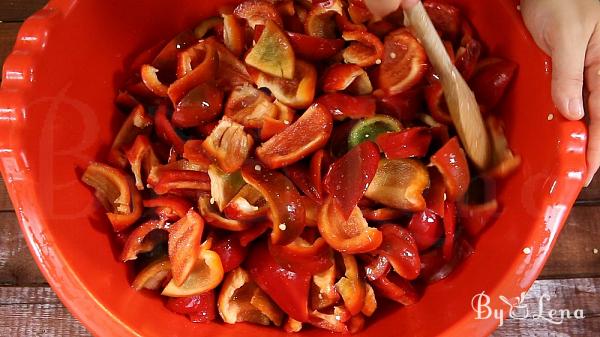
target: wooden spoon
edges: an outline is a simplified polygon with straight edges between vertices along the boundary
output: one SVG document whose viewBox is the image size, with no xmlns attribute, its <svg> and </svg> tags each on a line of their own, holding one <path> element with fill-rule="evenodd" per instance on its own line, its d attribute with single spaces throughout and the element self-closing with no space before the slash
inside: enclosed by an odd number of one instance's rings
<svg viewBox="0 0 600 337">
<path fill-rule="evenodd" d="M 454 65 L 449 57 L 445 48 L 422 3 L 419 1 L 414 7 L 405 10 L 405 16 L 413 32 L 422 44 L 435 70 L 439 76 L 450 114 L 459 136 L 468 155 L 479 170 L 485 170 L 489 166 L 491 159 L 491 150 L 490 141 L 475 96 L 464 79 Z"/>
</svg>

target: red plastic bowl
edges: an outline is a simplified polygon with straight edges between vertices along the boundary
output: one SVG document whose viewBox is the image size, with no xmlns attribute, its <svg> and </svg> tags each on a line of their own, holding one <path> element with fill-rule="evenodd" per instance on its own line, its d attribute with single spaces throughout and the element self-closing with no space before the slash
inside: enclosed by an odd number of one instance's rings
<svg viewBox="0 0 600 337">
<path fill-rule="evenodd" d="M 3 174 L 29 246 L 40 268 L 65 305 L 97 336 L 275 336 L 283 333 L 275 329 L 248 325 L 196 324 L 167 310 L 158 295 L 135 292 L 130 286 L 130 276 L 125 265 L 116 260 L 117 253 L 109 238 L 110 227 L 92 194 L 79 180 L 82 167 L 105 153 L 123 119 L 112 104 L 117 90 L 123 82 L 123 74 L 133 57 L 159 40 L 168 38 L 214 12 L 226 1 L 169 1 L 157 0 L 135 1 L 110 0 L 98 1 L 55 0 L 27 20 L 20 31 L 14 50 L 5 63 L 0 97 L 0 156 Z M 499 199 L 505 210 L 498 221 L 478 241 L 475 254 L 451 277 L 428 288 L 422 300 L 414 306 L 390 309 L 378 314 L 358 336 L 407 336 L 481 336 L 489 333 L 498 325 L 495 319 L 477 320 L 471 306 L 473 296 L 484 291 L 492 298 L 491 307 L 507 309 L 497 297 L 501 295 L 511 298 L 528 289 L 541 270 L 582 184 L 586 131 L 583 123 L 564 121 L 551 103 L 549 61 L 536 47 L 524 27 L 513 1 L 455 0 L 473 23 L 491 53 L 516 61 L 520 66 L 518 76 L 502 108 L 511 147 L 524 158 L 522 168 L 499 189 Z M 304 336 L 331 335 L 314 328 L 299 335 Z M 532 250 L 530 254 L 523 254 L 526 247 Z"/>
</svg>

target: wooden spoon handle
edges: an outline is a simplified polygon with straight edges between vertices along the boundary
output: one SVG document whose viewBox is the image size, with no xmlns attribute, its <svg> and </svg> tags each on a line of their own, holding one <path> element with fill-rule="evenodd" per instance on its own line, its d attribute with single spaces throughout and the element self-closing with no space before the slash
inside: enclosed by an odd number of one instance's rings
<svg viewBox="0 0 600 337">
<path fill-rule="evenodd" d="M 421 42 L 433 67 L 439 75 L 451 117 L 467 153 L 476 166 L 483 171 L 489 166 L 491 159 L 491 148 L 489 138 L 475 97 L 468 85 L 452 62 L 434 26 L 421 2 L 418 2 L 415 6 L 405 11 L 410 26 L 416 36 Z"/>
</svg>

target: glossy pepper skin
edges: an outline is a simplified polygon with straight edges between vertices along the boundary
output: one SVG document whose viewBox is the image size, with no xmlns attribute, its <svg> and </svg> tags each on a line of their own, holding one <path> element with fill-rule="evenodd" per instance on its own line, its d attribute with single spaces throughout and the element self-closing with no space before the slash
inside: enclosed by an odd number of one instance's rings
<svg viewBox="0 0 600 337">
<path fill-rule="evenodd" d="M 274 302 L 287 314 L 294 319 L 303 322 L 309 321 L 308 306 L 309 287 L 311 278 L 310 273 L 297 273 L 284 268 L 278 264 L 269 252 L 266 242 L 260 241 L 252 246 L 251 251 L 245 264 L 248 271 L 251 277 L 262 290 L 267 293 Z"/>
<path fill-rule="evenodd" d="M 188 315 L 191 321 L 197 323 L 202 323 L 211 321 L 216 318 L 216 304 L 215 291 L 211 290 L 201 294 L 188 297 L 181 297 L 177 298 L 173 297 L 169 298 L 166 305 L 168 309 L 176 313 Z"/>
</svg>

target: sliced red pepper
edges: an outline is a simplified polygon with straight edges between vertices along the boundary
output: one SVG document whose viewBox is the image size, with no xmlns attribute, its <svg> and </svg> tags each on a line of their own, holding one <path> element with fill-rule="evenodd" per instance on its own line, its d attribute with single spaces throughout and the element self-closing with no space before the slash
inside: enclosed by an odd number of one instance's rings
<svg viewBox="0 0 600 337">
<path fill-rule="evenodd" d="M 335 16 L 335 21 L 338 27 L 342 32 L 357 31 L 367 31 L 367 27 L 363 24 L 358 24 L 353 22 L 349 17 L 349 16 L 344 13 L 345 14 Z"/>
<path fill-rule="evenodd" d="M 468 81 L 472 76 L 474 72 L 476 66 L 482 52 L 482 46 L 480 42 L 472 38 L 468 38 L 464 37 L 461 43 L 461 47 L 457 50 L 455 66 L 459 71 L 462 75 L 464 79 Z"/>
<path fill-rule="evenodd" d="M 330 246 L 338 251 L 350 254 L 370 252 L 378 248 L 382 241 L 382 234 L 379 230 L 369 227 L 359 208 L 355 207 L 351 213 L 349 218 L 344 218 L 335 203 L 333 197 L 330 196 L 323 205 L 319 214 L 318 228 L 322 236 Z"/>
<path fill-rule="evenodd" d="M 242 19 L 246 19 L 249 25 L 253 28 L 257 25 L 264 25 L 269 19 L 281 27 L 283 27 L 283 22 L 277 10 L 273 4 L 268 1 L 260 0 L 248 0 L 250 1 L 245 1 L 238 5 L 234 10 L 234 15 Z"/>
<path fill-rule="evenodd" d="M 211 158 L 206 154 L 202 146 L 203 141 L 196 139 L 190 139 L 184 143 L 183 152 L 183 158 L 195 165 L 200 166 L 201 170 L 206 171 L 212 162 Z"/>
<path fill-rule="evenodd" d="M 398 132 L 381 134 L 377 137 L 376 142 L 382 150 L 388 159 L 398 159 L 414 157 L 424 157 L 428 152 L 432 137 L 429 128 L 423 127 L 412 127 Z"/>
<path fill-rule="evenodd" d="M 86 169 L 81 179 L 85 183 L 95 189 L 95 194 L 97 198 L 103 205 L 108 212 L 106 214 L 115 231 L 121 231 L 127 228 L 134 223 L 141 217 L 143 210 L 142 198 L 139 192 L 135 187 L 132 181 L 120 170 L 104 164 L 93 162 Z"/>
<path fill-rule="evenodd" d="M 153 189 L 158 182 L 162 173 L 165 171 L 171 171 L 175 172 L 180 171 L 192 171 L 205 173 L 209 165 L 199 165 L 186 159 L 171 161 L 167 164 L 155 167 L 151 170 L 148 176 L 147 182 Z M 199 179 L 203 182 L 207 179 Z M 176 174 L 171 174 L 172 177 Z"/>
<path fill-rule="evenodd" d="M 171 220 L 185 217 L 186 214 L 191 207 L 192 209 L 192 204 L 187 200 L 183 198 L 177 196 L 171 195 L 166 195 L 164 196 L 159 196 L 155 198 L 151 199 L 146 199 L 143 203 L 144 207 L 149 208 L 159 208 L 158 212 L 157 212 L 160 216 L 162 218 Z"/>
<path fill-rule="evenodd" d="M 241 55 L 244 50 L 245 46 L 245 25 L 243 25 L 237 17 L 231 14 L 222 14 L 223 20 L 223 39 L 224 43 L 227 47 L 233 54 L 237 56 Z"/>
<path fill-rule="evenodd" d="M 168 144 L 174 147 L 178 154 L 182 154 L 184 150 L 184 143 L 183 141 L 176 132 L 167 117 L 167 105 L 161 103 L 158 107 L 155 113 L 155 131 L 160 138 Z"/>
<path fill-rule="evenodd" d="M 365 4 L 363 0 L 350 0 L 348 4 L 348 13 L 352 21 L 357 24 L 362 24 L 369 21 L 373 18 L 372 14 Z"/>
<path fill-rule="evenodd" d="M 333 253 L 329 258 L 331 262 L 331 267 L 324 271 L 316 274 L 313 277 L 313 281 L 311 286 L 310 299 L 310 308 L 313 310 L 322 310 L 332 306 L 338 302 L 340 298 L 340 296 L 335 287 L 335 283 L 337 275 L 337 269 L 333 259 Z"/>
<path fill-rule="evenodd" d="M 476 238 L 499 214 L 499 206 L 496 199 L 493 199 L 485 203 L 476 205 L 459 203 L 457 208 L 461 226 L 464 228 L 469 237 Z"/>
<path fill-rule="evenodd" d="M 326 38 L 334 38 L 336 31 L 336 23 L 334 19 L 336 15 L 343 15 L 343 3 L 339 0 L 328 0 L 313 5 L 313 7 L 309 13 L 304 23 L 306 32 L 311 36 Z"/>
<path fill-rule="evenodd" d="M 213 16 L 215 17 L 210 17 L 201 21 L 194 29 L 194 35 L 197 40 L 205 38 L 209 31 L 214 30 L 216 26 L 224 24 L 223 23 L 223 18 L 221 17 Z"/>
<path fill-rule="evenodd" d="M 329 166 L 331 159 L 328 153 L 324 150 L 320 149 L 311 157 L 310 166 L 310 178 L 314 187 L 319 195 L 323 196 L 323 173 L 325 168 Z"/>
<path fill-rule="evenodd" d="M 466 239 L 458 237 L 456 241 L 455 250 L 452 260 L 448 263 L 443 257 L 443 253 L 441 247 L 422 255 L 421 260 L 422 265 L 421 278 L 428 283 L 433 283 L 448 277 L 456 268 L 463 261 L 473 253 L 473 249 Z"/>
<path fill-rule="evenodd" d="M 245 181 L 259 191 L 266 200 L 271 209 L 270 218 L 273 224 L 273 231 L 271 234 L 272 243 L 283 245 L 293 242 L 303 231 L 305 224 L 305 209 L 302 198 L 291 181 L 281 173 L 264 168 L 258 164 L 248 163 L 242 167 L 242 175 Z"/>
<path fill-rule="evenodd" d="M 440 174 L 438 169 L 434 167 L 429 168 L 430 185 L 426 192 L 425 196 L 426 204 L 427 209 L 431 211 L 441 217 L 443 217 L 444 213 L 444 205 L 446 197 L 445 194 L 445 185 L 443 176 Z"/>
<path fill-rule="evenodd" d="M 321 238 L 317 238 L 312 244 L 300 237 L 298 237 L 291 243 L 287 245 L 274 245 L 269 241 L 268 245 L 270 253 L 278 264 L 289 270 L 300 273 L 316 274 L 324 271 L 331 267 L 332 263 L 330 257 L 331 253 L 331 249 L 327 244 L 325 240 Z"/>
<path fill-rule="evenodd" d="M 230 173 L 225 173 L 215 165 L 211 165 L 208 170 L 208 174 L 210 178 L 212 203 L 215 203 L 221 213 L 227 205 L 238 193 L 246 184 L 242 178 L 241 173 L 238 171 Z"/>
<path fill-rule="evenodd" d="M 143 82 L 147 89 L 155 95 L 159 97 L 168 97 L 168 86 L 163 83 L 159 80 L 158 75 L 159 70 L 150 65 L 145 64 L 141 68 L 141 74 L 140 76 Z"/>
<path fill-rule="evenodd" d="M 179 170 L 167 170 L 161 169 L 158 178 L 158 182 L 154 185 L 153 189 L 156 194 L 162 195 L 174 190 L 183 189 L 205 191 L 210 191 L 210 178 L 206 172 Z"/>
<path fill-rule="evenodd" d="M 356 119 L 371 117 L 375 115 L 376 107 L 376 102 L 374 98 L 369 96 L 354 96 L 336 92 L 334 93 L 329 93 L 321 96 L 317 99 L 317 103 L 324 105 L 329 111 L 336 121 L 341 121 L 347 118 Z"/>
<path fill-rule="evenodd" d="M 222 282 L 224 275 L 223 269 L 219 255 L 203 246 L 196 258 L 191 270 L 188 276 L 180 286 L 176 284 L 175 279 L 171 279 L 161 293 L 163 296 L 176 297 L 186 297 L 203 293 L 216 288 Z M 173 271 L 174 276 L 176 271 Z"/>
<path fill-rule="evenodd" d="M 374 314 L 377 308 L 377 300 L 373 289 L 371 285 L 367 283 L 366 286 L 366 291 L 365 304 L 362 309 L 361 312 L 364 316 L 370 317 Z"/>
<path fill-rule="evenodd" d="M 345 308 L 349 311 L 351 315 L 359 314 L 364 306 L 366 293 L 366 284 L 363 279 L 359 275 L 359 271 L 356 259 L 353 255 L 342 254 L 345 270 L 345 274 L 336 284 L 336 288 L 343 299 Z"/>
<path fill-rule="evenodd" d="M 443 220 L 445 236 L 443 246 L 443 254 L 444 260 L 449 261 L 453 258 L 454 248 L 455 242 L 456 220 L 456 207 L 455 203 L 451 202 L 445 202 L 445 211 Z"/>
<path fill-rule="evenodd" d="M 250 76 L 244 64 L 225 46 L 213 37 L 210 37 L 203 41 L 208 45 L 212 46 L 216 51 L 218 56 L 218 68 L 216 72 L 216 78 L 217 86 L 226 91 L 230 91 L 234 88 L 251 82 Z"/>
<path fill-rule="evenodd" d="M 150 263 L 141 270 L 136 276 L 132 283 L 132 287 L 136 290 L 146 289 L 153 290 L 158 290 L 171 275 L 171 265 L 167 255 Z"/>
<path fill-rule="evenodd" d="M 237 220 L 228 219 L 224 217 L 220 214 L 218 209 L 214 203 L 215 202 L 211 203 L 211 198 L 207 196 L 203 196 L 199 198 L 198 205 L 200 212 L 208 224 L 214 227 L 236 232 L 242 231 L 246 230 L 252 226 L 251 223 Z"/>
<path fill-rule="evenodd" d="M 164 79 L 167 84 L 175 80 L 175 76 L 177 64 L 177 54 L 186 49 L 193 44 L 197 42 L 197 40 L 192 32 L 188 31 L 184 31 L 176 36 L 166 44 L 154 59 L 151 64 L 154 67 L 160 70 L 161 77 L 165 77 Z"/>
<path fill-rule="evenodd" d="M 176 313 L 187 315 L 193 323 L 200 323 L 209 322 L 216 319 L 216 304 L 215 291 L 211 290 L 201 294 L 188 297 L 174 298 L 169 298 L 166 305 L 169 310 Z"/>
<path fill-rule="evenodd" d="M 383 276 L 369 283 L 375 288 L 377 293 L 400 304 L 407 305 L 415 304 L 419 299 L 419 295 L 415 289 L 408 281 L 393 273 L 391 273 L 386 276 Z"/>
<path fill-rule="evenodd" d="M 410 231 L 398 225 L 392 224 L 384 224 L 378 228 L 383 233 L 383 241 L 377 251 L 380 255 L 386 256 L 396 273 L 408 280 L 413 280 L 418 277 L 420 270 L 420 262 L 418 249 L 415 240 Z"/>
<path fill-rule="evenodd" d="M 400 29 L 387 35 L 384 41 L 384 52 L 379 75 L 379 87 L 389 95 L 393 95 L 401 93 L 411 88 L 422 80 L 428 68 L 427 57 L 424 49 L 414 36 L 406 29 Z"/>
<path fill-rule="evenodd" d="M 293 319 L 293 318 L 288 317 L 283 327 L 283 330 L 287 333 L 293 333 L 301 331 L 303 326 L 303 323 Z"/>
<path fill-rule="evenodd" d="M 385 208 L 387 207 L 375 209 L 361 207 L 361 210 L 366 220 L 373 221 L 387 221 L 396 219 L 401 217 L 407 213 L 397 209 L 391 208 Z"/>
<path fill-rule="evenodd" d="M 279 265 L 271 255 L 267 247 L 267 243 L 263 241 L 254 245 L 246 261 L 246 265 L 249 273 L 252 278 L 263 291 L 268 294 L 273 301 L 286 313 L 291 317 L 301 322 L 308 322 L 308 298 L 311 275 L 307 273 L 299 273 L 288 270 Z"/>
<path fill-rule="evenodd" d="M 394 117 L 402 122 L 415 120 L 418 114 L 421 110 L 423 98 L 423 90 L 420 88 L 414 88 L 398 94 L 389 96 L 385 96 L 380 99 L 381 109 L 384 111 L 380 112 Z"/>
<path fill-rule="evenodd" d="M 161 164 L 154 153 L 151 143 L 147 136 L 143 135 L 138 135 L 130 148 L 126 152 L 126 156 L 131 166 L 132 173 L 134 174 L 137 190 L 143 190 L 144 188 L 143 178 L 149 176 L 150 172 Z M 142 170 L 144 170 L 144 176 L 142 174 Z"/>
<path fill-rule="evenodd" d="M 283 170 L 286 176 L 291 179 L 294 184 L 307 196 L 314 200 L 315 202 L 320 203 L 322 202 L 322 196 L 317 189 L 313 182 L 310 178 L 310 174 L 307 167 L 300 162 L 284 167 Z"/>
<path fill-rule="evenodd" d="M 453 201 L 460 199 L 467 191 L 470 181 L 470 173 L 466 157 L 464 151 L 460 146 L 457 137 L 453 137 L 439 150 L 431 157 L 431 163 L 438 168 L 438 169 L 443 176 L 446 188 L 447 199 Z"/>
<path fill-rule="evenodd" d="M 181 286 L 189 276 L 197 260 L 200 249 L 200 241 L 204 227 L 204 221 L 196 212 L 190 209 L 185 216 L 178 221 L 169 228 L 169 240 L 168 244 L 169 250 L 169 258 L 171 262 L 173 279 L 177 286 Z"/>
<path fill-rule="evenodd" d="M 150 220 L 145 222 L 133 230 L 128 236 L 124 244 L 120 259 L 121 261 L 125 262 L 137 259 L 138 254 L 152 251 L 158 244 L 166 240 L 165 236 L 160 234 L 156 235 L 150 234 L 156 230 L 160 230 L 164 229 L 165 222 L 162 220 Z"/>
<path fill-rule="evenodd" d="M 130 113 L 128 117 L 122 125 L 114 140 L 108 155 L 108 160 L 111 164 L 120 168 L 125 168 L 128 161 L 124 153 L 125 147 L 134 142 L 138 135 L 145 133 L 153 123 L 152 119 L 146 112 L 143 106 L 138 104 Z"/>
<path fill-rule="evenodd" d="M 269 208 L 266 201 L 260 193 L 260 192 L 250 185 L 246 184 L 240 190 L 231 200 L 224 209 L 223 212 L 229 219 L 245 221 L 255 221 L 260 219 L 267 215 Z"/>
<path fill-rule="evenodd" d="M 514 172 L 520 166 L 521 160 L 520 156 L 514 154 L 510 148 L 507 141 L 502 123 L 496 116 L 489 116 L 486 121 L 492 142 L 493 148 L 493 162 L 492 168 L 487 171 L 486 175 L 492 178 L 501 179 L 506 177 Z"/>
<path fill-rule="evenodd" d="M 424 91 L 427 104 L 429 110 L 432 116 L 436 122 L 441 123 L 447 125 L 452 125 L 452 120 L 450 116 L 449 111 L 444 98 L 443 91 L 440 81 L 437 81 L 426 87 Z"/>
<path fill-rule="evenodd" d="M 340 211 L 343 219 L 348 219 L 358 203 L 365 193 L 377 171 L 380 157 L 379 150 L 373 142 L 366 141 L 355 147 L 332 164 L 325 178 L 324 185 L 325 189 L 332 197 Z"/>
<path fill-rule="evenodd" d="M 489 109 L 494 108 L 501 100 L 507 90 L 507 88 L 515 74 L 518 68 L 517 64 L 507 60 L 499 59 L 490 59 L 481 61 L 469 83 L 476 97 L 479 104 Z"/>
<path fill-rule="evenodd" d="M 179 54 L 179 62 L 185 70 L 177 70 L 182 76 L 169 86 L 168 95 L 172 102 L 175 106 L 193 89 L 201 84 L 213 79 L 215 76 L 219 62 L 219 58 L 215 49 L 209 44 L 201 42 L 200 43 Z M 203 55 L 202 59 L 199 55 Z"/>
<path fill-rule="evenodd" d="M 371 256 L 369 255 L 363 255 L 362 257 L 365 261 L 364 265 L 365 275 L 368 281 L 373 281 L 379 278 L 388 274 L 391 269 L 391 266 L 386 256 L 382 255 Z"/>
<path fill-rule="evenodd" d="M 267 74 L 284 78 L 290 80 L 294 78 L 295 66 L 296 58 L 291 44 L 281 27 L 276 24 L 272 21 L 268 20 L 260 36 L 253 47 L 245 56 L 245 63 Z"/>
<path fill-rule="evenodd" d="M 226 104 L 224 114 L 236 122 L 248 127 L 255 128 L 265 128 L 264 124 L 265 120 L 275 118 L 279 112 L 277 107 L 266 94 L 250 85 L 243 85 L 235 88 L 231 93 Z"/>
<path fill-rule="evenodd" d="M 332 57 L 344 48 L 344 41 L 341 39 L 329 39 L 291 32 L 287 32 L 289 40 L 295 52 L 298 57 L 306 60 L 315 62 L 318 61 L 326 60 Z"/>
<path fill-rule="evenodd" d="M 433 0 L 425 0 L 423 4 L 434 25 L 444 39 L 445 38 L 455 40 L 459 33 L 461 28 L 462 19 L 461 14 L 459 9 L 446 3 Z"/>
<path fill-rule="evenodd" d="M 263 142 L 268 140 L 277 134 L 281 132 L 290 125 L 286 124 L 282 121 L 269 117 L 264 117 L 263 120 L 263 124 L 260 133 L 260 138 Z"/>
<path fill-rule="evenodd" d="M 365 316 L 360 313 L 355 316 L 352 316 L 347 323 L 348 327 L 348 330 L 350 334 L 355 334 L 363 330 L 365 326 L 366 322 Z"/>
<path fill-rule="evenodd" d="M 415 212 L 425 210 L 425 200 L 422 193 L 429 184 L 429 178 L 427 169 L 421 162 L 413 159 L 381 159 L 379 163 L 378 169 L 365 194 L 367 198 L 380 203 L 386 206 L 402 210 Z"/>
<path fill-rule="evenodd" d="M 313 101 L 316 89 L 317 76 L 317 72 L 314 66 L 310 63 L 300 60 L 296 60 L 294 79 L 289 80 L 278 76 L 273 76 L 254 70 L 252 76 L 257 87 L 262 88 L 268 88 L 276 99 L 285 104 L 293 108 L 302 109 L 309 107 Z"/>
<path fill-rule="evenodd" d="M 326 92 L 333 92 L 347 90 L 357 95 L 365 95 L 369 94 L 374 90 L 368 75 L 364 69 L 354 64 L 334 64 L 325 70 L 321 80 L 322 82 L 322 89 Z"/>
<path fill-rule="evenodd" d="M 414 238 L 419 251 L 424 251 L 431 247 L 438 242 L 442 235 L 443 230 L 441 222 L 441 216 L 436 215 L 435 213 L 428 209 L 421 212 L 413 214 L 410 222 L 407 228 L 412 234 Z"/>
<path fill-rule="evenodd" d="M 314 104 L 297 120 L 287 128 L 264 143 L 257 149 L 256 153 L 259 159 L 272 169 L 283 167 L 302 159 L 326 144 L 330 136 L 333 126 L 333 120 L 331 114 L 322 106 L 318 104 Z"/>
<path fill-rule="evenodd" d="M 384 50 L 383 44 L 378 37 L 368 32 L 359 30 L 352 31 L 346 31 L 341 35 L 345 41 L 351 41 L 349 46 L 344 49 L 342 56 L 345 63 L 355 64 L 361 67 L 367 67 L 376 64 L 378 60 L 381 62 Z"/>
<path fill-rule="evenodd" d="M 212 82 L 203 83 L 192 89 L 178 102 L 173 113 L 172 122 L 174 126 L 184 128 L 194 127 L 214 119 L 221 113 L 224 92 L 218 88 Z"/>
<path fill-rule="evenodd" d="M 265 221 L 254 224 L 252 228 L 242 231 L 237 234 L 241 247 L 246 247 L 255 240 L 264 234 L 272 225 L 270 221 Z"/>
<path fill-rule="evenodd" d="M 237 171 L 248 157 L 254 143 L 253 138 L 245 132 L 243 126 L 224 116 L 217 126 L 209 136 L 205 140 L 202 146 L 206 152 L 216 159 L 221 169 L 227 173 Z"/>
<path fill-rule="evenodd" d="M 223 237 L 218 237 L 214 242 L 211 249 L 217 253 L 220 257 L 224 272 L 226 273 L 240 266 L 242 262 L 243 262 L 247 255 L 247 248 L 242 246 L 241 245 L 237 237 L 233 235 L 228 235 Z"/>
<path fill-rule="evenodd" d="M 272 322 L 277 326 L 281 325 L 283 318 L 283 313 L 254 282 L 250 279 L 250 275 L 243 268 L 236 268 L 228 274 L 224 281 L 219 295 L 218 304 L 219 313 L 225 323 L 232 324 L 239 322 L 249 322 L 264 325 L 268 325 Z"/>
<path fill-rule="evenodd" d="M 334 308 L 334 312 L 330 314 L 326 314 L 315 310 L 311 312 L 310 317 L 310 324 L 322 329 L 327 330 L 332 332 L 345 334 L 349 333 L 348 327 L 345 323 L 351 316 L 345 308 L 336 306 Z"/>
</svg>

